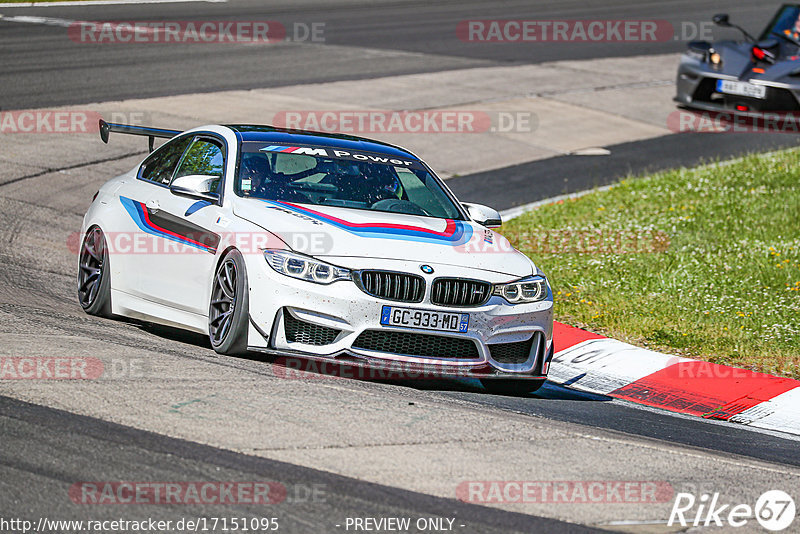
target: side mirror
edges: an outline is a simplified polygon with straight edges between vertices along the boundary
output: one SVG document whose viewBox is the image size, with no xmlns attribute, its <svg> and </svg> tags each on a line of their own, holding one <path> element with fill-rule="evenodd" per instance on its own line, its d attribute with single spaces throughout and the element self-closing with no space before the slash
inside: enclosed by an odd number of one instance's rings
<svg viewBox="0 0 800 534">
<path fill-rule="evenodd" d="M 467 203 L 463 203 L 463 205 L 466 209 L 470 218 L 475 222 L 489 228 L 496 228 L 502 226 L 502 220 L 500 214 L 492 208 L 483 205 Z"/>
<path fill-rule="evenodd" d="M 220 177 L 204 175 L 186 175 L 174 179 L 170 186 L 170 191 L 174 194 L 214 202 L 218 202 L 219 198 L 219 194 L 213 191 L 216 182 L 220 181 Z"/>
<path fill-rule="evenodd" d="M 712 17 L 712 22 L 716 25 L 724 27 L 730 27 L 731 25 L 729 18 L 729 14 L 717 14 Z"/>
</svg>

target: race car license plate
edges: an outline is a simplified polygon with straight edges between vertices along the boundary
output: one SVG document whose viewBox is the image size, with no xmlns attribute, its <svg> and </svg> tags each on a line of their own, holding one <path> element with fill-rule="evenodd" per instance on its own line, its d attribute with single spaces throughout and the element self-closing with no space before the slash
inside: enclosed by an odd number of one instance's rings
<svg viewBox="0 0 800 534">
<path fill-rule="evenodd" d="M 756 85 L 751 83 L 728 80 L 717 80 L 717 92 L 722 93 L 744 96 L 753 98 L 764 99 L 766 98 L 766 87 L 761 85 Z"/>
<path fill-rule="evenodd" d="M 463 333 L 467 332 L 469 324 L 469 314 L 453 313 L 421 310 L 388 306 L 383 306 L 381 315 L 380 324 L 387 326 L 400 326 L 423 329 Z"/>
</svg>

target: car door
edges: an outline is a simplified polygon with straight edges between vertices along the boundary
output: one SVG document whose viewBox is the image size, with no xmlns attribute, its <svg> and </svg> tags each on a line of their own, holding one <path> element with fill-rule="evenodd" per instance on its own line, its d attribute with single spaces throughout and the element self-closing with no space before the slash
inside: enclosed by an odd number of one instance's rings
<svg viewBox="0 0 800 534">
<path fill-rule="evenodd" d="M 175 194 L 168 187 L 177 176 L 200 175 L 217 177 L 217 190 L 222 191 L 226 155 L 224 142 L 211 135 L 190 135 L 170 142 L 145 161 L 140 169 L 139 178 L 126 207 L 135 218 L 140 230 L 148 234 L 143 242 L 147 243 L 145 253 L 137 254 L 135 259 L 138 283 L 137 294 L 148 300 L 188 312 L 204 315 L 208 312 L 209 281 L 215 265 L 215 255 L 223 226 L 219 203 Z"/>
<path fill-rule="evenodd" d="M 159 234 L 149 223 L 148 201 L 152 210 L 154 206 L 154 195 L 156 191 L 167 187 L 184 152 L 193 139 L 193 136 L 181 136 L 167 142 L 149 155 L 140 166 L 134 179 L 125 182 L 117 192 L 123 211 L 110 239 L 113 253 L 112 269 L 124 272 L 125 276 L 116 277 L 115 289 L 137 297 L 150 299 L 155 289 L 144 283 L 144 279 L 150 276 L 148 272 L 161 242 Z"/>
</svg>

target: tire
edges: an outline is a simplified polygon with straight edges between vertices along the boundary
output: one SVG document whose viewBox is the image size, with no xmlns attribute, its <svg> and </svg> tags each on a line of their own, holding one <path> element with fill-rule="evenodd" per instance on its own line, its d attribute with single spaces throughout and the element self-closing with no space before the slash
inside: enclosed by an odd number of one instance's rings
<svg viewBox="0 0 800 534">
<path fill-rule="evenodd" d="M 249 289 L 244 259 L 241 253 L 234 249 L 227 253 L 221 261 L 213 279 L 209 311 L 209 338 L 212 346 L 217 353 L 228 355 L 240 355 L 247 352 L 247 344 L 249 305 Z"/>
<path fill-rule="evenodd" d="M 512 396 L 523 396 L 535 392 L 544 385 L 547 379 L 535 380 L 501 379 L 481 379 L 480 382 L 488 393 Z"/>
<path fill-rule="evenodd" d="M 92 226 L 85 235 L 79 253 L 79 267 L 77 279 L 78 300 L 86 314 L 109 318 L 112 316 L 111 309 L 110 276 L 109 256 L 104 235 L 101 229 L 97 226 Z"/>
</svg>

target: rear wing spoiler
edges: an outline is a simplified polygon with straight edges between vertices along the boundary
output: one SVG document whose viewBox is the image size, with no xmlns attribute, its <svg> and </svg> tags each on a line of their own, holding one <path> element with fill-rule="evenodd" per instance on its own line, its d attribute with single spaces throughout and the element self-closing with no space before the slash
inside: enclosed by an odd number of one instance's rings
<svg viewBox="0 0 800 534">
<path fill-rule="evenodd" d="M 101 119 L 99 125 L 100 136 L 103 142 L 107 144 L 110 132 L 120 133 L 132 135 L 147 136 L 149 141 L 149 151 L 152 152 L 154 148 L 154 141 L 156 137 L 163 138 L 171 138 L 182 133 L 181 131 L 148 127 L 125 125 L 126 124 L 108 123 Z"/>
</svg>

